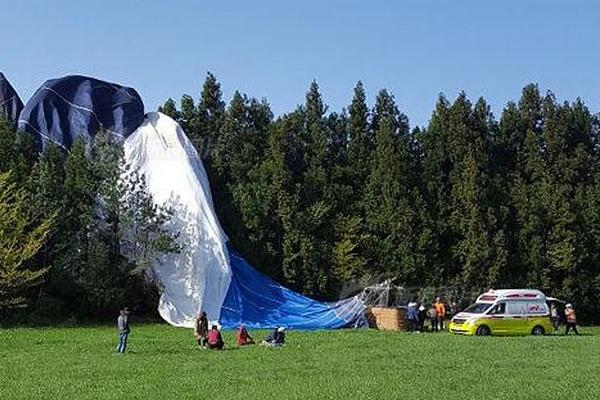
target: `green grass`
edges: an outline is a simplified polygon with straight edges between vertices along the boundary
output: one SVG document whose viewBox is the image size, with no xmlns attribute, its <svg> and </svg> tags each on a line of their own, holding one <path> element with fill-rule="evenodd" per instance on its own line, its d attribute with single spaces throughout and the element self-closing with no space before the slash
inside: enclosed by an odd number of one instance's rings
<svg viewBox="0 0 600 400">
<path fill-rule="evenodd" d="M 584 328 L 582 337 L 555 336 L 510 338 L 454 336 L 446 333 L 430 334 L 389 333 L 368 330 L 316 332 L 288 332 L 286 347 L 279 349 L 257 347 L 238 349 L 230 346 L 225 352 L 201 351 L 196 348 L 190 331 L 157 324 L 133 327 L 130 343 L 131 353 L 120 357 L 113 353 L 116 340 L 114 328 L 110 327 L 0 330 L 0 399 L 36 398 L 41 399 L 359 399 L 600 399 L 600 328 Z M 225 338 L 227 344 L 233 344 L 233 334 L 227 331 Z"/>
</svg>

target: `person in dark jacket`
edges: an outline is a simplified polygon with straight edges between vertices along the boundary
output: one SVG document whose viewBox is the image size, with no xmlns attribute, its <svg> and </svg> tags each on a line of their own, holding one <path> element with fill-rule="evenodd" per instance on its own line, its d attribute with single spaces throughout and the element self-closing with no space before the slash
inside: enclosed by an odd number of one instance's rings
<svg viewBox="0 0 600 400">
<path fill-rule="evenodd" d="M 424 332 L 425 328 L 424 329 L 425 321 L 427 318 L 427 314 L 425 306 L 421 304 L 418 309 L 419 326 L 419 330 L 420 332 Z"/>
<path fill-rule="evenodd" d="M 262 344 L 267 346 L 274 347 L 279 347 L 285 344 L 285 328 L 283 327 L 279 327 L 275 329 L 263 340 Z"/>
<path fill-rule="evenodd" d="M 408 326 L 408 330 L 411 332 L 416 332 L 418 331 L 419 321 L 417 307 L 417 303 L 411 302 L 408 305 L 407 314 Z"/>
<path fill-rule="evenodd" d="M 118 335 L 119 339 L 117 347 L 117 353 L 124 354 L 126 350 L 128 341 L 128 336 L 130 332 L 129 319 L 128 321 L 129 315 L 129 309 L 126 307 L 120 311 L 117 321 Z"/>
<path fill-rule="evenodd" d="M 206 346 L 210 349 L 223 350 L 224 346 L 224 342 L 221 334 L 219 330 L 217 325 L 213 325 L 211 329 L 208 333 L 206 339 Z"/>
<path fill-rule="evenodd" d="M 202 312 L 197 315 L 195 322 L 194 335 L 197 341 L 199 348 L 204 349 L 206 345 L 206 340 L 208 333 L 208 321 L 206 312 Z"/>
<path fill-rule="evenodd" d="M 559 312 L 557 306 L 554 302 L 552 302 L 550 308 L 550 317 L 552 325 L 555 331 L 557 331 L 559 327 L 560 321 Z"/>
</svg>

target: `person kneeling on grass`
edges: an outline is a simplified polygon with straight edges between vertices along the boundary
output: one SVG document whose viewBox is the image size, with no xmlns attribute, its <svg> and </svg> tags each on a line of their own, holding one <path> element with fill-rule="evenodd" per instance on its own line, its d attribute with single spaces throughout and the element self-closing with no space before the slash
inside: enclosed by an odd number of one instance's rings
<svg viewBox="0 0 600 400">
<path fill-rule="evenodd" d="M 283 327 L 279 327 L 275 329 L 263 340 L 262 344 L 267 346 L 274 347 L 279 347 L 285 344 L 285 328 Z"/>
<path fill-rule="evenodd" d="M 213 349 L 222 350 L 224 346 L 224 343 L 220 332 L 217 325 L 213 325 L 206 338 L 206 345 L 209 349 Z"/>
<path fill-rule="evenodd" d="M 249 334 L 245 326 L 241 325 L 238 330 L 236 334 L 236 335 L 238 346 L 243 346 L 256 344 L 255 343 L 253 339 Z"/>
<path fill-rule="evenodd" d="M 199 349 L 204 349 L 206 344 L 206 340 L 208 333 L 208 321 L 206 312 L 201 312 L 197 317 L 195 321 L 194 335 L 197 341 Z"/>
<path fill-rule="evenodd" d="M 119 316 L 117 320 L 118 333 L 119 339 L 117 347 L 117 353 L 124 354 L 126 350 L 127 346 L 128 336 L 130 332 L 129 321 L 128 322 L 129 313 L 129 309 L 126 307 L 120 310 Z"/>
</svg>

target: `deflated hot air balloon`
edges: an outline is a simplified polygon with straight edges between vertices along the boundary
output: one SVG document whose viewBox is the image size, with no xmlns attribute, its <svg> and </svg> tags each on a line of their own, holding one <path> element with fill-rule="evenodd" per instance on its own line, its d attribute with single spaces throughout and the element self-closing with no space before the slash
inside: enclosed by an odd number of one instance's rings
<svg viewBox="0 0 600 400">
<path fill-rule="evenodd" d="M 269 328 L 277 326 L 300 329 L 328 329 L 365 326 L 364 303 L 357 297 L 331 303 L 318 302 L 285 288 L 257 271 L 231 249 L 214 210 L 208 179 L 201 159 L 183 130 L 172 118 L 160 113 L 149 113 L 144 118 L 143 103 L 134 89 L 82 76 L 70 76 L 46 82 L 26 105 L 19 120 L 19 127 L 34 134 L 41 149 L 50 141 L 68 150 L 77 137 L 91 138 L 102 127 L 123 140 L 125 158 L 131 169 L 144 175 L 149 193 L 157 204 L 169 206 L 175 212 L 167 227 L 178 234 L 182 252 L 162 255 L 151 267 L 162 288 L 159 310 L 160 315 L 172 325 L 191 327 L 198 312 L 206 311 L 209 319 L 231 328 L 242 324 L 254 328 Z"/>
</svg>

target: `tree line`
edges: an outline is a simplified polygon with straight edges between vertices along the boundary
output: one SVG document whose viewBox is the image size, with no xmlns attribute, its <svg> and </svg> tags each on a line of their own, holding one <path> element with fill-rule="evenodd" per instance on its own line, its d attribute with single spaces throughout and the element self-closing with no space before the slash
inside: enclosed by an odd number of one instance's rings
<svg viewBox="0 0 600 400">
<path fill-rule="evenodd" d="M 434 290 L 481 291 L 491 288 L 531 287 L 575 303 L 583 320 L 596 321 L 600 294 L 600 148 L 597 141 L 600 122 L 581 100 L 559 102 L 552 92 L 542 93 L 536 84 L 525 86 L 518 102 L 508 102 L 497 119 L 483 97 L 473 102 L 462 92 L 452 101 L 441 94 L 426 127 L 412 127 L 389 90 L 378 91 L 373 105 L 367 104 L 364 86 L 358 82 L 347 108 L 330 112 L 315 81 L 310 84 L 304 103 L 291 112 L 275 117 L 267 101 L 236 92 L 226 104 L 218 80 L 209 72 L 198 99 L 185 94 L 178 103 L 170 98 L 158 109 L 180 123 L 200 153 L 209 176 L 216 212 L 234 248 L 265 274 L 295 290 L 322 300 L 333 300 L 346 293 L 347 282 L 371 283 L 392 277 L 401 286 Z M 156 207 L 145 192 L 143 180 L 139 176 L 126 185 L 117 183 L 124 167 L 119 148 L 105 135 L 98 135 L 94 147 L 78 141 L 68 154 L 52 146 L 37 156 L 31 137 L 17 133 L 5 122 L 0 125 L 0 173 L 0 213 L 5 216 L 4 204 L 22 219 L 19 224 L 7 223 L 22 248 L 34 254 L 22 263 L 34 274 L 20 294 L 7 295 L 2 283 L 11 246 L 0 246 L 0 302 L 6 297 L 30 303 L 29 312 L 93 314 L 109 313 L 125 301 L 142 309 L 152 310 L 155 300 L 142 272 L 158 251 L 177 251 L 176 239 L 160 228 L 172 211 Z M 149 224 L 145 237 L 128 238 L 132 221 Z M 132 248 L 131 243 L 146 243 L 143 250 Z"/>
<path fill-rule="evenodd" d="M 551 91 L 543 93 L 535 83 L 525 86 L 518 102 L 509 101 L 497 119 L 483 97 L 473 102 L 462 92 L 453 101 L 440 94 L 427 127 L 412 127 L 389 90 L 378 91 L 373 105 L 367 104 L 364 86 L 358 82 L 347 108 L 330 112 L 315 81 L 310 85 L 304 103 L 291 112 L 275 118 L 267 102 L 236 92 L 228 105 L 223 100 L 219 82 L 209 72 L 198 100 L 184 94 L 179 104 L 170 98 L 159 110 L 178 120 L 195 144 L 206 165 L 218 215 L 232 243 L 256 268 L 297 291 L 322 299 L 337 299 L 348 281 L 367 283 L 393 277 L 397 284 L 408 287 L 471 293 L 492 288 L 531 287 L 575 303 L 584 319 L 596 321 L 600 294 L 600 148 L 598 144 L 599 120 L 580 100 L 559 102 Z"/>
</svg>

